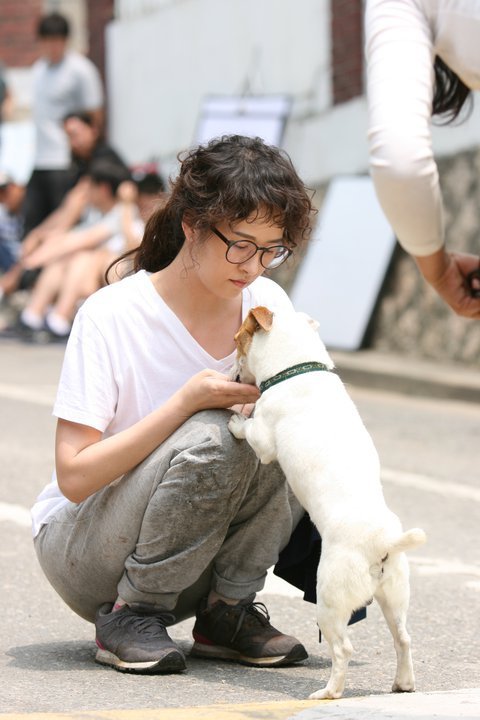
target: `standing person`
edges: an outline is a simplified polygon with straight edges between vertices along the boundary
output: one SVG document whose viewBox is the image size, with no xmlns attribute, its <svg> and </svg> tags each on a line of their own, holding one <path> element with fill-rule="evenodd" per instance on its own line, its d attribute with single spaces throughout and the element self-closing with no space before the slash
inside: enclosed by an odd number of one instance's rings
<svg viewBox="0 0 480 720">
<path fill-rule="evenodd" d="M 36 146 L 33 172 L 27 187 L 25 230 L 26 234 L 59 206 L 72 181 L 70 173 L 70 151 L 66 134 L 63 125 L 63 120 L 69 112 L 87 111 L 91 113 L 98 127 L 103 125 L 103 92 L 99 72 L 89 59 L 67 48 L 70 31 L 68 20 L 58 13 L 51 13 L 41 18 L 37 30 L 42 56 L 33 66 L 33 117 L 36 133 Z"/>
<path fill-rule="evenodd" d="M 311 200 L 287 156 L 257 139 L 226 135 L 186 154 L 167 200 L 149 219 L 140 247 L 134 253 L 134 274 L 102 289 L 87 299 L 77 314 L 67 346 L 54 412 L 58 419 L 56 438 L 56 476 L 40 495 L 32 511 L 35 548 L 43 570 L 54 588 L 75 612 L 96 624 L 97 661 L 123 671 L 142 673 L 179 672 L 185 668 L 185 655 L 167 633 L 167 626 L 195 614 L 193 653 L 204 657 L 233 660 L 257 666 L 287 665 L 308 656 L 298 640 L 271 627 L 265 606 L 253 601 L 303 512 L 291 494 L 277 463 L 262 467 L 247 443 L 239 442 L 227 431 L 228 408 L 256 402 L 258 389 L 228 379 L 235 355 L 234 335 L 251 307 L 263 304 L 273 309 L 292 305 L 281 287 L 262 276 L 267 268 L 278 267 L 311 232 Z"/>
<path fill-rule="evenodd" d="M 0 60 L 0 126 L 5 119 L 8 119 L 12 112 L 13 101 L 11 92 L 7 82 L 5 68 L 2 62 Z"/>
<path fill-rule="evenodd" d="M 413 256 L 424 278 L 457 314 L 472 318 L 480 318 L 480 299 L 472 296 L 472 289 L 478 291 L 479 258 L 468 254 L 448 252 L 444 246 L 443 206 L 437 168 L 432 150 L 431 115 L 440 115 L 450 121 L 458 116 L 473 89 L 480 89 L 480 0 L 367 0 L 365 20 L 369 119 L 369 133 L 371 174 L 382 207 L 404 249 Z"/>
</svg>

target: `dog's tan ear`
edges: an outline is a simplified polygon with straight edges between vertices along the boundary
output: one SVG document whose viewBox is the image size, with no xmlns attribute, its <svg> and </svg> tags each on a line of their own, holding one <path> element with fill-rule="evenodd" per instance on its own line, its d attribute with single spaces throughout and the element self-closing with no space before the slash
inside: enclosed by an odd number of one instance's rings
<svg viewBox="0 0 480 720">
<path fill-rule="evenodd" d="M 272 325 L 273 313 L 263 306 L 259 306 L 251 309 L 234 338 L 238 351 L 240 355 L 246 355 L 253 336 L 256 331 L 261 328 L 267 331 L 271 329 Z"/>
<path fill-rule="evenodd" d="M 273 319 L 273 313 L 267 308 L 263 306 L 258 306 L 250 310 L 249 315 L 252 315 L 262 330 L 267 331 L 271 330 Z"/>
</svg>

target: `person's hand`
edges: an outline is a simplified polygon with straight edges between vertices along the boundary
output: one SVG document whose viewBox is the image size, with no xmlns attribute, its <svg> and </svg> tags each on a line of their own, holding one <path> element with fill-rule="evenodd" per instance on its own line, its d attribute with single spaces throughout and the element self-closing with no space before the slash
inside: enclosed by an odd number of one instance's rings
<svg viewBox="0 0 480 720">
<path fill-rule="evenodd" d="M 224 408 L 230 408 L 235 405 L 243 405 L 254 403 L 261 396 L 257 386 L 232 381 L 227 376 L 212 370 L 207 369 L 198 373 L 188 380 L 179 391 L 181 402 L 186 409 L 186 413 L 190 415 L 203 409 Z"/>
<path fill-rule="evenodd" d="M 127 180 L 122 182 L 119 186 L 117 190 L 117 197 L 120 202 L 130 204 L 135 204 L 138 199 L 138 192 L 137 187 L 134 182 Z"/>
<path fill-rule="evenodd" d="M 442 249 L 431 255 L 423 257 L 415 257 L 416 262 L 425 280 L 435 289 L 438 294 L 458 315 L 469 318 L 480 319 L 480 298 L 472 298 L 470 291 L 470 287 L 467 281 L 468 273 L 479 269 L 479 257 L 474 255 L 455 253 L 448 253 Z"/>
</svg>

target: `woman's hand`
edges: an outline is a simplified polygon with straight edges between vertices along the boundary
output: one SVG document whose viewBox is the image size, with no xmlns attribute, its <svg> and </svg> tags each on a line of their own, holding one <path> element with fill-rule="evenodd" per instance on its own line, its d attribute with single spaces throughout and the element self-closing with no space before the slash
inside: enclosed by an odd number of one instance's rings
<svg viewBox="0 0 480 720">
<path fill-rule="evenodd" d="M 183 406 L 189 416 L 203 409 L 224 408 L 230 408 L 235 405 L 244 405 L 256 402 L 260 395 L 258 388 L 252 385 L 240 383 L 230 380 L 227 376 L 212 370 L 203 370 L 191 378 L 178 392 Z"/>
<path fill-rule="evenodd" d="M 469 318 L 480 319 L 480 298 L 472 298 L 467 278 L 468 274 L 479 269 L 479 257 L 474 255 L 454 253 L 448 253 L 442 249 L 431 255 L 423 257 L 415 257 L 416 262 L 424 278 L 436 291 L 439 295 L 458 315 Z"/>
</svg>

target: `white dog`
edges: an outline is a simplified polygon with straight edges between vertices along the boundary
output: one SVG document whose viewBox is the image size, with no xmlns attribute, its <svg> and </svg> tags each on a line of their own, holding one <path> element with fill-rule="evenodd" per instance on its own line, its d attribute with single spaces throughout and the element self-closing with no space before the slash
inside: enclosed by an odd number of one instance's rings
<svg viewBox="0 0 480 720">
<path fill-rule="evenodd" d="M 332 371 L 334 366 L 316 330 L 318 325 L 303 313 L 287 312 L 273 314 L 263 306 L 252 309 L 236 335 L 237 357 L 232 376 L 244 382 L 257 384 L 262 393 L 256 404 L 253 418 L 234 413 L 229 422 L 229 429 L 237 439 L 245 437 L 263 464 L 278 461 L 294 493 L 315 524 L 322 538 L 322 550 L 317 576 L 317 619 L 320 630 L 330 646 L 332 667 L 328 685 L 309 697 L 316 699 L 342 697 L 346 672 L 353 649 L 347 634 L 347 625 L 353 611 L 367 605 L 374 596 L 381 607 L 393 637 L 397 658 L 397 669 L 392 691 L 410 692 L 415 689 L 409 636 L 405 625 L 409 599 L 409 567 L 404 551 L 412 549 L 426 541 L 425 532 L 417 528 L 403 533 L 399 518 L 386 507 L 381 486 L 379 460 L 371 438 L 339 377 Z"/>
</svg>

